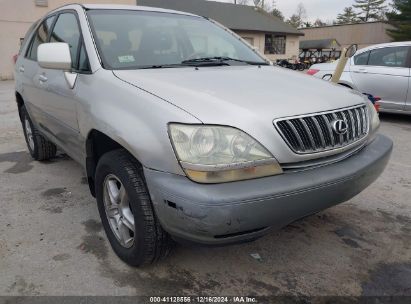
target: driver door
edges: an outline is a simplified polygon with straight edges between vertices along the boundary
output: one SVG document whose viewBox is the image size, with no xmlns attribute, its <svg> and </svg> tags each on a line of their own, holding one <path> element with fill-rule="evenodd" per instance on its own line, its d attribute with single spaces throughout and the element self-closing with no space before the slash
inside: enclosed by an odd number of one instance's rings
<svg viewBox="0 0 411 304">
<path fill-rule="evenodd" d="M 41 109 L 47 118 L 47 122 L 42 126 L 47 134 L 55 139 L 53 140 L 72 156 L 80 155 L 82 148 L 82 141 L 79 140 L 80 136 L 77 118 L 77 93 L 78 86 L 71 87 L 66 78 L 65 71 L 43 68 L 38 65 L 36 78 L 39 79 L 39 84 L 42 88 L 42 98 Z M 49 42 L 64 42 L 69 44 L 72 63 L 72 69 L 75 74 L 75 78 L 79 76 L 78 72 L 79 58 L 86 57 L 76 13 L 71 11 L 64 11 L 58 15 L 50 36 Z"/>
</svg>

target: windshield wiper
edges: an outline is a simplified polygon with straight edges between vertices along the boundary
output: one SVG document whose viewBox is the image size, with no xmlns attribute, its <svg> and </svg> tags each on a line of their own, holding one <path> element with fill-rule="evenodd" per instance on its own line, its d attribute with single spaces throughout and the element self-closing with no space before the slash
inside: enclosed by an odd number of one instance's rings
<svg viewBox="0 0 411 304">
<path fill-rule="evenodd" d="M 243 63 L 250 65 L 270 65 L 265 62 L 258 62 L 248 61 L 229 57 L 217 56 L 209 57 L 197 58 L 181 61 L 183 62 L 172 64 L 160 64 L 148 65 L 133 67 L 126 67 L 122 69 L 155 69 L 174 68 L 192 66 L 214 66 L 229 65 L 228 62 L 231 61 Z"/>
<path fill-rule="evenodd" d="M 197 58 L 185 60 L 180 63 L 185 64 L 227 64 L 227 61 L 233 61 L 238 62 L 245 63 L 249 65 L 268 65 L 268 63 L 266 62 L 257 62 L 238 59 L 224 56 L 216 56 L 212 57 L 207 57 Z"/>
<path fill-rule="evenodd" d="M 182 64 L 160 64 L 154 65 L 138 66 L 137 69 L 156 69 L 169 68 L 186 67 L 187 67 L 187 65 L 180 63 Z M 132 69 L 134 69 L 133 67 Z"/>
</svg>

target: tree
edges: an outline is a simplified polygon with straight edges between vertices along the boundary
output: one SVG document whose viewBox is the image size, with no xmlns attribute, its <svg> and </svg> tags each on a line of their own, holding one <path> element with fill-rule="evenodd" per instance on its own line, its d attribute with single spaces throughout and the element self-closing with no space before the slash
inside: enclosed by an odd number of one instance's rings
<svg viewBox="0 0 411 304">
<path fill-rule="evenodd" d="M 311 22 L 307 21 L 303 23 L 303 25 L 305 28 L 309 28 L 312 27 L 312 26 Z"/>
<path fill-rule="evenodd" d="M 284 16 L 280 10 L 278 8 L 274 7 L 271 11 L 271 14 L 276 17 L 282 20 L 284 20 Z"/>
<path fill-rule="evenodd" d="M 358 14 L 354 12 L 353 8 L 351 7 L 345 7 L 343 13 L 338 14 L 337 19 L 337 24 L 342 24 L 355 23 L 359 21 Z"/>
<path fill-rule="evenodd" d="M 253 0 L 254 5 L 255 7 L 263 10 L 267 12 L 269 12 L 274 5 L 275 7 L 275 2 L 272 0 L 271 1 L 265 0 Z"/>
<path fill-rule="evenodd" d="M 293 14 L 286 22 L 296 28 L 297 28 L 301 27 L 304 23 L 304 21 L 307 17 L 307 12 L 303 4 L 301 3 L 299 3 L 297 7 L 296 13 Z"/>
<path fill-rule="evenodd" d="M 265 4 L 265 1 L 263 0 L 253 0 L 254 6 L 260 8 L 264 8 Z"/>
<path fill-rule="evenodd" d="M 247 0 L 234 0 L 234 4 L 245 5 L 247 5 L 249 1 Z"/>
<path fill-rule="evenodd" d="M 284 16 L 280 10 L 276 7 L 276 4 L 274 0 L 253 0 L 252 2 L 257 9 L 267 12 L 276 17 L 282 20 L 284 20 Z M 251 2 L 248 0 L 234 0 L 234 3 L 237 4 L 243 5 L 247 5 Z"/>
<path fill-rule="evenodd" d="M 301 20 L 303 20 L 307 18 L 307 12 L 305 6 L 304 7 L 303 3 L 299 3 L 297 7 L 296 14 Z"/>
<path fill-rule="evenodd" d="M 352 6 L 360 10 L 359 19 L 364 22 L 367 22 L 371 20 L 380 20 L 381 18 L 381 12 L 386 10 L 386 5 L 385 7 L 386 0 L 355 0 L 356 4 Z"/>
<path fill-rule="evenodd" d="M 387 13 L 388 22 L 396 28 L 387 30 L 387 32 L 394 41 L 404 41 L 411 40 L 411 0 L 393 0 L 393 5 L 394 11 Z"/>
<path fill-rule="evenodd" d="M 317 18 L 314 22 L 313 26 L 316 27 L 326 26 L 327 25 L 325 21 L 324 23 L 321 19 Z"/>
<path fill-rule="evenodd" d="M 294 14 L 288 19 L 287 19 L 286 23 L 287 23 L 296 28 L 298 28 L 302 26 L 303 22 L 299 16 L 295 14 Z"/>
</svg>

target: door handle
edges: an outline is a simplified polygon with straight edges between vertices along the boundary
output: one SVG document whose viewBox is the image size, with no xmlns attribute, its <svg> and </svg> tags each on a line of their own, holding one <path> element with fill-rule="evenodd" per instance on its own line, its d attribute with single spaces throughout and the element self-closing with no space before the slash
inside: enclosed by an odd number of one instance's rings
<svg viewBox="0 0 411 304">
<path fill-rule="evenodd" d="M 358 72 L 359 71 L 360 72 L 364 72 L 364 73 L 368 71 L 364 68 L 359 68 Z"/>
<path fill-rule="evenodd" d="M 46 76 L 42 75 L 39 76 L 39 81 L 42 82 L 47 82 L 48 78 Z"/>
<path fill-rule="evenodd" d="M 25 70 L 23 66 L 20 66 L 19 68 L 19 72 L 22 73 L 24 73 Z"/>
</svg>

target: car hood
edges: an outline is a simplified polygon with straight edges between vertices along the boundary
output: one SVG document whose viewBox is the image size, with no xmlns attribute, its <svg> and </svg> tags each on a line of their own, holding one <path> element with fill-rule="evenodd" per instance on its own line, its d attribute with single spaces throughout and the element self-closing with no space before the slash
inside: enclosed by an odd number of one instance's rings
<svg viewBox="0 0 411 304">
<path fill-rule="evenodd" d="M 204 123 L 235 125 L 240 120 L 253 122 L 257 119 L 271 123 L 276 118 L 284 117 L 330 110 L 346 107 L 364 102 L 364 98 L 359 94 L 347 89 L 301 73 L 271 66 L 223 66 L 217 67 L 148 69 L 140 70 L 118 70 L 113 72 L 117 77 L 170 103 L 188 112 Z"/>
</svg>

